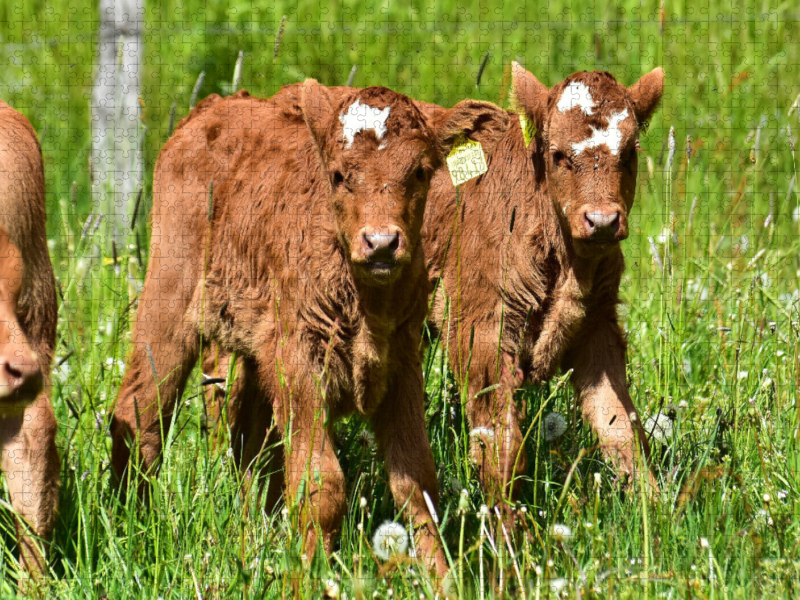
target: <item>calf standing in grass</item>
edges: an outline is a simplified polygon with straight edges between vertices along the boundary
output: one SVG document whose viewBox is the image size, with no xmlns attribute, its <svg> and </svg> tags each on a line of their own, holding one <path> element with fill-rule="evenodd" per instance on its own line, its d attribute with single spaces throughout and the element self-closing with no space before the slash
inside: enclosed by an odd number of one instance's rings
<svg viewBox="0 0 800 600">
<path fill-rule="evenodd" d="M 41 151 L 35 132 L 25 117 L 0 101 L 0 464 L 5 475 L 11 503 L 17 514 L 16 526 L 22 561 L 29 571 L 39 574 L 45 572 L 45 562 L 36 537 L 49 538 L 55 522 L 59 485 L 59 461 L 55 443 L 56 423 L 49 398 L 49 372 L 54 350 L 57 320 L 57 306 L 54 278 L 46 241 L 45 187 Z"/>
<path fill-rule="evenodd" d="M 604 452 L 623 473 L 635 470 L 634 428 L 647 454 L 647 442 L 626 386 L 625 337 L 617 320 L 618 289 L 625 264 L 619 242 L 628 236 L 628 215 L 635 198 L 640 130 L 654 112 L 662 94 L 664 72 L 658 67 L 627 89 L 606 72 L 576 73 L 549 90 L 521 66 L 513 63 L 513 102 L 533 136 L 526 141 L 521 123 L 512 125 L 492 153 L 487 174 L 462 186 L 457 212 L 455 191 L 447 175 L 437 175 L 432 183 L 422 240 L 432 281 L 444 287 L 435 292 L 431 322 L 444 328 L 451 368 L 459 382 L 468 381 L 468 414 L 471 430 L 471 451 L 485 488 L 497 499 L 500 492 L 516 495 L 520 488 L 517 476 L 526 472 L 526 458 L 517 408 L 511 396 L 521 382 L 544 382 L 559 369 L 573 369 L 572 381 L 585 416 L 599 437 Z M 423 111 L 432 116 L 441 108 L 418 103 Z M 444 319 L 445 295 L 449 299 L 450 320 Z M 499 387 L 479 394 L 499 382 Z"/>
<path fill-rule="evenodd" d="M 218 345 L 224 353 L 236 352 L 242 363 L 232 428 L 240 464 L 244 467 L 259 453 L 271 421 L 284 436 L 286 499 L 301 497 L 306 551 L 313 554 L 319 530 L 325 550 L 330 553 L 346 508 L 345 482 L 333 442 L 332 423 L 353 411 L 369 419 L 386 462 L 391 490 L 398 507 L 406 506 L 416 525 L 420 554 L 441 572 L 446 567 L 429 509 L 438 503 L 437 480 L 424 422 L 423 386 L 419 348 L 429 289 L 420 235 L 430 180 L 457 137 L 508 127 L 508 114 L 490 104 L 465 101 L 428 122 L 409 99 L 380 86 L 334 94 L 311 79 L 281 92 L 279 99 L 261 100 L 242 92 L 228 98 L 208 97 L 183 121 L 162 151 L 155 169 L 150 262 L 132 336 L 132 350 L 112 424 L 114 470 L 123 478 L 132 447 L 138 447 L 145 472 L 156 464 L 165 430 L 204 341 Z"/>
</svg>

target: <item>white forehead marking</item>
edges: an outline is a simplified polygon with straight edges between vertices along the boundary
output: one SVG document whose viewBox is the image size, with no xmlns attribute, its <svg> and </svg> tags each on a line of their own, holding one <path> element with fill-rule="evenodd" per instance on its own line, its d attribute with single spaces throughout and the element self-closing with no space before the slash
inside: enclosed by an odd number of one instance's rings
<svg viewBox="0 0 800 600">
<path fill-rule="evenodd" d="M 578 143 L 572 143 L 571 146 L 575 154 L 579 154 L 587 149 L 606 144 L 613 155 L 618 155 L 622 138 L 622 134 L 619 128 L 619 124 L 625 120 L 628 116 L 627 108 L 620 112 L 612 113 L 608 119 L 608 127 L 604 130 L 599 130 L 591 126 L 592 131 L 592 135 L 588 138 Z"/>
<path fill-rule="evenodd" d="M 558 112 L 563 113 L 575 107 L 580 107 L 583 112 L 588 115 L 592 115 L 595 104 L 588 86 L 581 82 L 572 81 L 562 94 L 557 105 Z"/>
<path fill-rule="evenodd" d="M 374 130 L 379 141 L 386 132 L 386 122 L 390 113 L 390 107 L 387 107 L 382 110 L 363 104 L 363 106 L 358 98 L 348 109 L 346 113 L 341 114 L 339 118 L 343 126 L 343 136 L 347 143 L 346 148 L 352 145 L 355 135 L 363 130 Z"/>
</svg>

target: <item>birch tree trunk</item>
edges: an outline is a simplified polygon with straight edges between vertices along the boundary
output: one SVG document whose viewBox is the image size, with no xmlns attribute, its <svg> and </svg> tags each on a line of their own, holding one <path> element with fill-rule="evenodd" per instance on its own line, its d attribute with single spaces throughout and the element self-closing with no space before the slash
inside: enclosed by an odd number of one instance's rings
<svg viewBox="0 0 800 600">
<path fill-rule="evenodd" d="M 141 125 L 139 101 L 143 55 L 141 30 L 143 23 L 145 0 L 100 0 L 100 26 L 98 34 L 98 61 L 92 97 L 92 186 L 95 211 L 105 214 L 103 229 L 107 234 L 107 248 L 113 239 L 119 248 L 125 243 L 129 229 L 132 206 L 143 176 L 143 159 L 140 141 L 144 129 Z"/>
</svg>

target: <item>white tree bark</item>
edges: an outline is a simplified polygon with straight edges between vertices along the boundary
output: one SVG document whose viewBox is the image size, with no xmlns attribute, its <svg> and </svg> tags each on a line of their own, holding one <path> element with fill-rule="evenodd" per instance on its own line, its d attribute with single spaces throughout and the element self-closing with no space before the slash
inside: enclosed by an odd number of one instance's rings
<svg viewBox="0 0 800 600">
<path fill-rule="evenodd" d="M 142 34 L 145 0 L 100 0 L 100 26 L 98 34 L 98 58 L 92 100 L 92 183 L 95 212 L 102 212 L 105 216 L 103 227 L 109 241 L 114 239 L 119 247 L 124 244 L 128 234 L 132 207 L 143 176 L 143 158 L 140 145 L 142 130 L 139 100 L 143 57 Z"/>
</svg>

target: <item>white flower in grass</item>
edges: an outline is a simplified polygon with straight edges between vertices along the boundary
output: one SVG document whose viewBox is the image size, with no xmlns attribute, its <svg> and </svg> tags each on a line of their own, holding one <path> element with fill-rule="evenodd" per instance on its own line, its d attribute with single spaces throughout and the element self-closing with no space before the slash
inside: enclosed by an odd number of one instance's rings
<svg viewBox="0 0 800 600">
<path fill-rule="evenodd" d="M 565 578 L 559 578 L 550 580 L 546 583 L 550 589 L 550 591 L 556 595 L 559 595 L 567 588 L 568 582 Z"/>
<path fill-rule="evenodd" d="M 323 598 L 334 599 L 338 599 L 340 595 L 340 592 L 338 584 L 334 579 L 330 579 L 326 581 L 323 596 Z"/>
<path fill-rule="evenodd" d="M 650 417 L 646 420 L 644 428 L 647 435 L 651 436 L 657 442 L 665 445 L 669 443 L 672 437 L 673 431 L 673 421 L 666 415 L 662 413 L 654 417 Z"/>
<path fill-rule="evenodd" d="M 552 412 L 545 416 L 542 425 L 542 434 L 546 442 L 555 441 L 563 435 L 567 428 L 566 420 L 560 413 Z"/>
<path fill-rule="evenodd" d="M 563 524 L 554 524 L 551 529 L 551 535 L 555 541 L 563 543 L 572 539 L 573 535 L 572 530 L 567 526 Z"/>
<path fill-rule="evenodd" d="M 401 555 L 406 553 L 408 549 L 408 535 L 405 529 L 401 524 L 391 521 L 385 521 L 376 531 L 373 538 L 373 548 L 375 555 L 384 561 L 388 560 L 392 555 Z"/>
<path fill-rule="evenodd" d="M 472 429 L 469 433 L 470 438 L 480 438 L 482 437 L 491 440 L 494 438 L 494 432 L 492 429 L 485 427 L 477 427 Z"/>
</svg>

